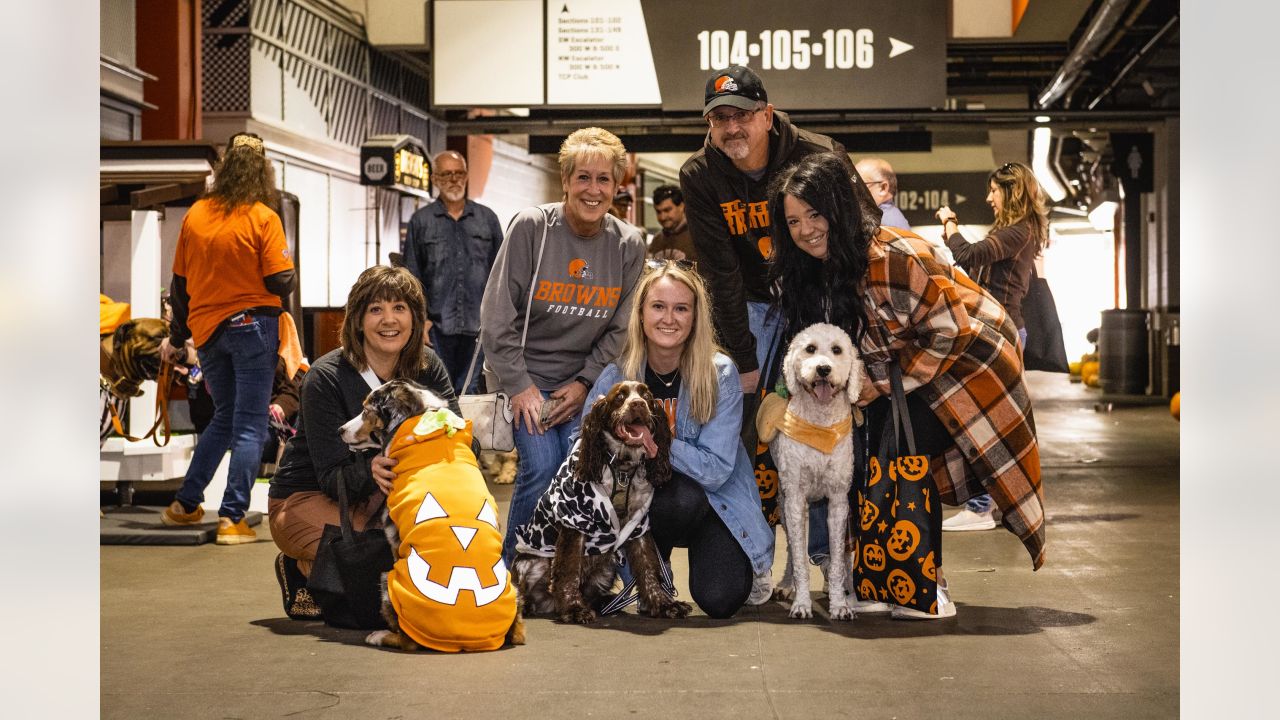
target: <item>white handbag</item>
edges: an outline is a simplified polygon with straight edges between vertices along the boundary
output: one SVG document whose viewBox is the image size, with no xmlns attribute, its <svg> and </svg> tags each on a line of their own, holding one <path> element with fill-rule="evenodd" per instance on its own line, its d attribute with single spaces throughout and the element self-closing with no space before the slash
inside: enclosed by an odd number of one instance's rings
<svg viewBox="0 0 1280 720">
<path fill-rule="evenodd" d="M 514 414 L 509 396 L 505 392 L 498 391 L 481 394 L 463 394 L 459 399 L 459 405 L 464 417 L 472 422 L 472 431 L 482 450 L 509 452 L 515 449 L 513 424 Z M 544 226 L 538 256 L 526 303 L 526 314 L 521 341 L 522 351 L 526 342 L 532 298 L 542 259 L 550 220 L 544 210 Z M 463 387 L 470 387 L 481 348 L 481 338 L 479 334 Z M 484 373 L 487 387 L 496 385 L 496 376 L 486 368 Z"/>
<path fill-rule="evenodd" d="M 459 405 L 464 417 L 472 422 L 473 436 L 479 443 L 482 450 L 509 452 L 514 449 L 513 414 L 510 400 L 504 392 L 464 395 L 459 398 Z"/>
</svg>

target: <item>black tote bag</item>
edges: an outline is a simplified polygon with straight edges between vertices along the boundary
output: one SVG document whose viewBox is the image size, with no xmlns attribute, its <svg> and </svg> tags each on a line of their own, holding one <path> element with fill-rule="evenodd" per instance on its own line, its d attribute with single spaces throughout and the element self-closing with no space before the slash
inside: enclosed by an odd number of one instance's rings
<svg viewBox="0 0 1280 720">
<path fill-rule="evenodd" d="M 367 529 L 357 533 L 353 531 L 345 483 L 341 483 L 339 491 L 340 527 L 326 524 L 308 582 L 308 589 L 320 608 L 322 617 L 326 624 L 344 628 L 374 630 L 387 628 L 381 613 L 380 575 L 393 567 L 395 558 L 382 528 Z"/>
<path fill-rule="evenodd" d="M 1023 369 L 1063 373 L 1069 373 L 1069 368 L 1060 320 L 1052 293 L 1046 280 L 1038 275 L 1033 268 L 1028 290 L 1021 307 L 1027 333 L 1026 346 L 1023 353 Z"/>
<path fill-rule="evenodd" d="M 889 603 L 937 615 L 937 567 L 941 565 L 941 502 L 930 474 L 930 455 L 919 454 L 899 367 L 896 361 L 890 364 L 892 391 L 892 413 L 883 424 L 878 451 L 871 453 L 861 483 L 855 483 L 856 494 L 852 522 L 854 539 L 853 566 L 853 586 L 857 599 Z"/>
</svg>

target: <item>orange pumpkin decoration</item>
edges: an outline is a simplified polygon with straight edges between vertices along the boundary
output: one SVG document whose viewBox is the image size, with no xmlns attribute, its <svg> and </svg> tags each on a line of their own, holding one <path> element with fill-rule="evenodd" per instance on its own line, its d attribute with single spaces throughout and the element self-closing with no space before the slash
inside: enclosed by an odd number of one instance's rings
<svg viewBox="0 0 1280 720">
<path fill-rule="evenodd" d="M 897 475 L 903 479 L 909 481 L 919 481 L 926 473 L 929 465 L 927 456 L 920 455 L 916 456 L 909 456 L 899 457 L 894 464 L 897 469 Z M 894 472 L 891 469 L 891 477 Z"/>
<path fill-rule="evenodd" d="M 863 531 L 869 531 L 872 526 L 879 517 L 879 509 L 874 503 L 868 502 L 860 502 L 861 507 L 860 518 L 860 526 Z"/>
<path fill-rule="evenodd" d="M 766 466 L 762 464 L 757 466 L 754 474 L 758 486 L 759 494 L 762 499 L 768 499 L 773 497 L 777 494 L 778 486 L 778 473 L 774 470 L 768 470 Z"/>
<path fill-rule="evenodd" d="M 925 577 L 932 581 L 937 581 L 937 570 L 935 562 L 934 552 L 932 551 L 922 560 L 922 572 Z"/>
<path fill-rule="evenodd" d="M 1176 392 L 1171 400 L 1170 409 L 1171 414 L 1174 419 L 1180 421 L 1180 392 Z"/>
<path fill-rule="evenodd" d="M 882 571 L 886 566 L 886 556 L 884 548 L 874 542 L 863 546 L 863 561 L 867 569 L 874 571 Z"/>
<path fill-rule="evenodd" d="M 858 594 L 860 599 L 865 600 L 877 600 L 877 595 L 875 587 L 871 580 L 864 578 L 858 586 Z"/>
<path fill-rule="evenodd" d="M 1090 387 L 1099 387 L 1099 375 L 1100 365 L 1097 360 L 1092 360 L 1087 362 L 1082 363 L 1081 372 L 1082 380 L 1084 384 Z"/>
<path fill-rule="evenodd" d="M 879 462 L 877 458 L 873 456 L 870 458 L 869 467 L 869 478 L 867 484 L 868 487 L 874 486 L 881 480 L 882 474 L 882 470 Z"/>
<path fill-rule="evenodd" d="M 906 560 L 915 550 L 919 545 L 921 533 L 918 527 L 909 520 L 899 520 L 894 526 L 886 543 L 886 547 L 890 556 L 899 561 Z"/>
<path fill-rule="evenodd" d="M 915 604 L 914 596 L 916 591 L 916 585 L 907 573 L 899 569 L 894 569 L 889 574 L 887 580 L 888 589 L 899 605 L 905 606 L 909 604 Z"/>
<path fill-rule="evenodd" d="M 413 421 L 401 424 L 388 454 L 404 466 L 421 468 L 399 475 L 387 500 L 388 513 L 400 530 L 401 540 L 394 569 L 386 575 L 387 593 L 396 609 L 401 630 L 421 645 L 446 652 L 500 648 L 516 612 L 515 589 L 501 555 L 502 536 L 494 500 L 472 454 L 469 420 L 465 429 L 448 436 L 443 429 L 416 436 Z"/>
</svg>

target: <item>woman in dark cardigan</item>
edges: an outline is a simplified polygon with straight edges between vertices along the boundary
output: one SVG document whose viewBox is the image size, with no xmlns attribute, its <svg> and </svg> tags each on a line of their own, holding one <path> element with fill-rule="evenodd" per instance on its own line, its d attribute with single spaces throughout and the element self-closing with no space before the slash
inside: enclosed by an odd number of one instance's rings
<svg viewBox="0 0 1280 720">
<path fill-rule="evenodd" d="M 375 265 L 363 272 L 349 294 L 342 329 L 343 345 L 314 362 L 303 383 L 297 434 L 288 442 L 279 469 L 270 484 L 268 510 L 272 538 L 281 550 L 275 570 L 283 591 L 286 613 L 295 618 L 316 618 L 320 612 L 304 591 L 325 524 L 339 525 L 338 488 L 345 486 L 351 505 L 352 523 L 358 532 L 374 521 L 386 497 L 383 490 L 394 478 L 394 461 L 374 450 L 354 453 L 339 437 L 340 426 L 361 412 L 364 399 L 373 387 L 394 379 L 411 379 L 448 401 L 453 412 L 461 414 L 448 374 L 440 358 L 423 343 L 427 311 L 421 284 L 406 269 Z"/>
<path fill-rule="evenodd" d="M 945 240 L 957 263 L 1003 305 L 1018 333 L 1021 347 L 1025 347 L 1027 334 L 1021 306 L 1029 286 L 1036 258 L 1048 243 L 1048 221 L 1043 192 L 1030 168 L 1020 163 L 1009 162 L 989 174 L 987 202 L 994 213 L 994 223 L 989 233 L 977 243 L 969 243 L 959 232 L 957 214 L 947 206 L 938 209 L 936 216 L 944 228 Z M 944 522 L 942 528 L 947 531 L 968 531 L 992 529 L 996 527 L 991 495 L 983 494 L 969 500 L 961 511 Z"/>
</svg>

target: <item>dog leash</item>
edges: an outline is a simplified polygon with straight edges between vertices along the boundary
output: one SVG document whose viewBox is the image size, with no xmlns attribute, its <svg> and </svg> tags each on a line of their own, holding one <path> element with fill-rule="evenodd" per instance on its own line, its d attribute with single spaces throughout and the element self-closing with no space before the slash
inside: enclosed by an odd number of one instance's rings
<svg viewBox="0 0 1280 720">
<path fill-rule="evenodd" d="M 632 604 L 638 602 L 639 598 L 638 593 L 635 588 L 635 579 L 633 575 L 617 595 L 607 604 L 599 610 L 599 615 L 603 616 L 615 614 Z M 673 582 L 669 565 L 660 555 L 658 559 L 660 588 L 671 598 L 679 597 Z"/>
<path fill-rule="evenodd" d="M 162 360 L 157 379 L 157 391 L 154 421 L 150 429 L 141 438 L 133 436 L 124 431 L 122 422 L 114 403 L 108 402 L 108 407 L 111 412 L 114 431 L 131 442 L 139 442 L 151 437 L 157 447 L 165 447 L 171 439 L 171 430 L 168 406 L 170 390 L 173 382 L 173 364 L 166 360 Z M 162 443 L 158 430 L 162 424 L 164 439 Z"/>
<path fill-rule="evenodd" d="M 616 613 L 639 600 L 638 592 L 635 588 L 635 580 L 633 575 L 617 595 L 599 611 L 600 615 L 611 615 Z M 660 585 L 670 598 L 678 597 L 673 581 L 669 565 L 659 556 L 659 577 Z M 618 540 L 619 546 L 629 536 L 641 519 L 637 518 L 620 530 Z M 613 480 L 613 488 L 610 498 L 617 493 L 619 484 L 618 477 L 619 473 L 612 468 L 612 464 L 616 459 L 616 452 L 608 462 Z M 630 475 L 626 475 L 621 485 L 625 491 L 624 506 L 628 503 L 632 484 Z"/>
</svg>

